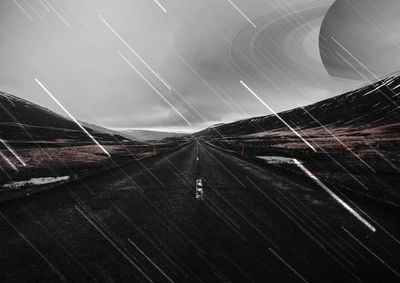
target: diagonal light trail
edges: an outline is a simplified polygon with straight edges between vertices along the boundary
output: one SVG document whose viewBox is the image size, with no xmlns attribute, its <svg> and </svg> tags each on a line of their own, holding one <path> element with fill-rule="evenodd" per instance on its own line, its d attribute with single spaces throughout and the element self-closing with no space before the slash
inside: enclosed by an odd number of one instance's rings
<svg viewBox="0 0 400 283">
<path fill-rule="evenodd" d="M 39 0 L 39 3 L 44 7 L 47 12 L 50 12 L 50 10 L 47 5 L 42 1 L 44 0 Z"/>
<path fill-rule="evenodd" d="M 142 75 L 120 51 L 117 51 L 118 55 L 137 73 L 155 92 L 174 110 L 190 127 L 191 125 L 191 123 L 174 107 L 158 90 Z"/>
<path fill-rule="evenodd" d="M 315 152 L 318 151 L 306 140 L 295 130 L 283 119 L 267 104 L 249 87 L 242 81 L 239 82 L 258 100 L 270 111 L 281 121 L 297 136 L 308 146 Z"/>
<path fill-rule="evenodd" d="M 0 151 L 0 156 L 7 162 L 10 167 L 12 167 L 15 171 L 19 171 L 18 170 L 14 164 Z"/>
<path fill-rule="evenodd" d="M 340 47 L 352 58 L 366 70 L 376 79 L 379 80 L 379 78 L 366 66 L 356 57 L 346 48 L 338 41 L 332 36 L 331 35 L 331 39 Z"/>
<path fill-rule="evenodd" d="M 84 133 L 88 135 L 91 140 L 98 146 L 99 146 L 102 151 L 109 157 L 111 157 L 110 153 L 88 132 L 72 115 L 60 102 L 56 99 L 44 85 L 36 78 L 35 80 L 40 87 L 50 96 L 65 113 L 81 128 Z"/>
<path fill-rule="evenodd" d="M 106 233 L 102 231 L 98 225 L 97 225 L 76 205 L 75 204 L 75 209 L 96 229 L 119 253 L 135 268 L 150 282 L 154 282 L 134 261 L 114 242 L 112 238 L 109 237 Z"/>
<path fill-rule="evenodd" d="M 22 158 L 2 139 L 0 139 L 0 141 L 14 156 L 23 166 L 26 166 L 26 164 Z"/>
<path fill-rule="evenodd" d="M 67 8 L 81 23 L 86 26 L 86 28 L 90 31 L 92 31 L 92 29 L 86 21 L 81 18 L 83 17 L 79 16 L 79 15 L 68 3 L 68 1 L 63 1 L 65 2 L 62 2 Z"/>
<path fill-rule="evenodd" d="M 13 0 L 13 1 L 16 5 L 23 13 L 29 20 L 33 22 L 34 21 L 33 19 L 27 12 L 17 1 L 18 0 Z"/>
<path fill-rule="evenodd" d="M 155 3 L 162 9 L 164 13 L 167 13 L 167 11 L 161 4 L 158 0 L 154 0 Z"/>
<path fill-rule="evenodd" d="M 174 280 L 173 280 L 157 265 L 148 255 L 143 252 L 143 250 L 138 247 L 132 240 L 128 238 L 128 242 L 129 242 L 145 257 L 160 273 L 164 275 L 167 280 L 172 283 L 174 283 Z"/>
<path fill-rule="evenodd" d="M 301 281 L 305 282 L 306 283 L 310 282 L 308 281 L 300 274 L 288 263 L 280 256 L 271 248 L 269 248 L 270 252 L 273 254 L 286 266 L 296 275 L 301 279 Z"/>
<path fill-rule="evenodd" d="M 294 163 L 308 176 L 312 179 L 322 188 L 333 198 L 339 203 L 346 209 L 361 222 L 366 226 L 373 232 L 376 232 L 376 228 L 373 226 L 366 220 L 357 212 L 345 202 L 336 194 L 332 191 L 323 183 L 313 174 L 299 161 L 297 159 L 293 159 Z"/>
<path fill-rule="evenodd" d="M 71 26 L 59 12 L 55 9 L 53 5 L 50 4 L 50 2 L 46 1 L 46 4 L 49 5 L 49 6 L 51 9 L 60 19 L 70 30 L 71 28 Z"/>
<path fill-rule="evenodd" d="M 62 282 L 67 282 L 66 278 L 64 276 L 60 271 L 60 270 L 56 268 L 46 256 L 29 240 L 9 219 L 1 212 L 0 211 L 0 215 L 9 225 L 28 245 L 44 260 L 52 271 L 57 275 L 59 280 Z"/>
<path fill-rule="evenodd" d="M 352 63 L 339 53 L 340 52 L 335 51 L 335 54 L 343 60 L 350 67 L 362 77 L 371 84 L 374 84 L 375 82 L 371 80 L 358 70 Z M 378 91 L 387 99 L 394 105 L 397 107 L 399 107 L 399 105 L 391 98 L 381 90 L 381 86 L 380 86 L 374 90 Z M 392 89 L 388 87 L 388 90 L 392 92 L 392 93 L 396 95 L 396 94 Z M 379 79 L 378 80 L 379 82 Z"/>
<path fill-rule="evenodd" d="M 400 275 L 395 269 L 390 266 L 374 252 L 363 243 L 359 240 L 350 232 L 344 227 L 342 225 L 342 229 L 354 240 L 358 243 L 365 249 L 370 253 L 378 260 L 383 264 L 391 271 L 399 277 L 400 277 Z"/>
<path fill-rule="evenodd" d="M 337 141 L 359 160 L 362 163 L 369 169 L 374 173 L 376 173 L 376 170 L 374 169 L 367 163 L 358 155 L 343 142 L 327 128 L 317 119 L 307 110 L 303 107 L 301 107 L 305 112 L 327 132 Z"/>
<path fill-rule="evenodd" d="M 124 38 L 122 38 L 110 24 L 99 14 L 98 15 L 99 19 L 104 23 L 119 40 L 138 58 L 161 82 L 170 90 L 171 90 L 170 86 L 148 65 L 142 58 L 143 57 L 139 56 L 137 52 L 126 42 Z"/>
<path fill-rule="evenodd" d="M 235 5 L 231 0 L 226 0 L 244 17 L 254 28 L 258 28 L 257 27 L 254 22 L 250 20 L 250 18 Z"/>
<path fill-rule="evenodd" d="M 178 60 L 182 62 L 182 64 L 186 66 L 200 81 L 216 95 L 225 105 L 233 111 L 235 111 L 232 107 L 231 105 L 230 105 L 223 99 L 221 97 L 218 93 L 216 89 L 208 82 L 197 72 L 196 72 L 190 64 L 184 59 L 179 55 L 172 49 L 171 52 L 175 55 Z"/>
</svg>

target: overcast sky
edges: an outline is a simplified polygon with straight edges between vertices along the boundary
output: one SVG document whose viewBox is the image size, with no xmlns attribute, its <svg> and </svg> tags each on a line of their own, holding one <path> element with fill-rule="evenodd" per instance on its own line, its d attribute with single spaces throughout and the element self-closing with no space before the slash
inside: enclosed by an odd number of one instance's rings
<svg viewBox="0 0 400 283">
<path fill-rule="evenodd" d="M 336 95 L 360 85 L 361 81 L 330 77 L 322 62 L 319 51 L 319 32 L 323 18 L 334 0 L 157 0 L 74 0 L 0 0 L 0 89 L 49 108 L 59 113 L 64 113 L 35 81 L 35 77 L 78 119 L 108 127 L 119 128 L 145 128 L 189 130 L 201 129 L 215 123 L 231 121 L 271 113 L 240 84 L 241 79 L 276 111 L 280 111 L 307 104 Z"/>
</svg>

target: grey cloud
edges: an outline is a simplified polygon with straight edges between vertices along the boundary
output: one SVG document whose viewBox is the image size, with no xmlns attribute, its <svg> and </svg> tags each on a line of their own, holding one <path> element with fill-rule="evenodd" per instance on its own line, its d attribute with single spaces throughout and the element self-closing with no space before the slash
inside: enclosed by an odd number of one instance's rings
<svg viewBox="0 0 400 283">
<path fill-rule="evenodd" d="M 188 128 L 176 112 L 133 70 L 117 54 L 118 49 L 131 63 L 195 128 L 217 122 L 225 122 L 246 117 L 268 114 L 267 110 L 242 87 L 239 81 L 244 79 L 277 111 L 320 100 L 356 86 L 359 82 L 332 79 L 325 70 L 318 54 L 318 28 L 324 14 L 333 0 L 288 0 L 284 2 L 272 0 L 238 0 L 234 2 L 258 25 L 256 30 L 226 1 L 205 0 L 201 1 L 171 0 L 164 2 L 168 13 L 163 13 L 153 1 L 140 0 L 136 1 L 125 0 L 109 1 L 104 0 L 68 1 L 72 11 L 65 6 L 64 1 L 50 1 L 72 28 L 66 26 L 55 13 L 46 11 L 38 1 L 30 2 L 30 6 L 22 4 L 32 16 L 33 22 L 28 19 L 12 1 L 0 1 L 0 61 L 0 72 L 23 82 L 12 86 L 14 94 L 55 110 L 61 111 L 35 83 L 34 78 L 38 77 L 53 93 L 68 110 L 79 119 L 111 127 Z M 183 96 L 184 100 L 164 85 L 107 27 L 99 18 L 98 13 L 103 16 L 149 66 Z M 174 55 L 173 51 L 185 60 L 202 79 L 198 78 Z M 264 56 L 277 61 L 272 63 L 265 60 Z M 266 74 L 261 76 L 254 66 Z M 186 102 L 195 107 L 195 112 Z"/>
</svg>

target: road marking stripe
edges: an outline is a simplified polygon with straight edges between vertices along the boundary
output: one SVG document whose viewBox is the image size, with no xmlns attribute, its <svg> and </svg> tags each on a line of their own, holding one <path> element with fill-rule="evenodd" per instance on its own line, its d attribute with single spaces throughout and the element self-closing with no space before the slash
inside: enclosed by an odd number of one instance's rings
<svg viewBox="0 0 400 283">
<path fill-rule="evenodd" d="M 373 226 L 358 213 L 346 203 L 336 194 L 332 191 L 314 175 L 299 161 L 297 159 L 293 159 L 296 165 L 307 175 L 312 179 L 322 188 L 329 194 L 346 209 L 371 230 L 371 231 L 376 232 L 376 228 Z"/>
<path fill-rule="evenodd" d="M 196 187 L 195 185 L 196 191 L 196 199 L 200 200 L 204 200 L 203 188 L 202 181 L 201 179 L 196 179 Z"/>
</svg>

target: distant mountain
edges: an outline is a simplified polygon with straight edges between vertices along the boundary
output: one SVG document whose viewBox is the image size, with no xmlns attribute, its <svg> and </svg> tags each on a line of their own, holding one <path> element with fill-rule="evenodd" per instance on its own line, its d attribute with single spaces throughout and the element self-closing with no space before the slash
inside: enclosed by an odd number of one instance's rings
<svg viewBox="0 0 400 283">
<path fill-rule="evenodd" d="M 140 141 L 141 139 L 136 137 L 132 135 L 127 134 L 121 131 L 114 130 L 100 126 L 85 122 L 81 122 L 81 123 L 85 128 L 89 128 L 95 131 L 112 135 L 116 136 L 120 136 L 124 138 L 125 139 L 135 141 Z"/>
<path fill-rule="evenodd" d="M 336 127 L 345 127 L 362 130 L 363 129 L 396 124 L 400 124 L 400 75 L 391 75 L 384 79 L 351 92 L 331 98 L 322 101 L 311 105 L 279 113 L 279 116 L 294 128 L 307 129 L 316 127 L 320 127 L 320 123 L 325 126 Z M 211 127 L 194 134 L 196 136 L 203 136 L 209 138 L 224 136 L 227 137 L 249 135 L 262 132 L 281 130 L 287 130 L 287 127 L 274 115 L 267 115 Z"/>
<path fill-rule="evenodd" d="M 132 137 L 136 139 L 137 140 L 145 141 L 156 140 L 161 140 L 165 138 L 169 138 L 180 137 L 186 136 L 188 134 L 180 133 L 169 132 L 157 131 L 144 130 L 134 129 L 127 129 L 125 130 L 119 130 L 119 132 Z"/>
<path fill-rule="evenodd" d="M 79 144 L 87 144 L 92 143 L 91 139 L 71 120 L 50 110 L 28 101 L 4 92 L 0 92 L 0 138 L 7 141 L 15 146 L 19 146 L 23 147 L 30 146 L 34 146 L 39 143 L 42 145 L 59 145 L 66 144 L 70 145 Z M 130 139 L 131 137 L 100 127 L 86 123 L 82 123 L 86 130 L 101 143 L 110 144 L 122 139 Z"/>
</svg>

